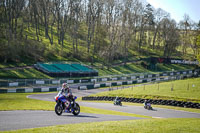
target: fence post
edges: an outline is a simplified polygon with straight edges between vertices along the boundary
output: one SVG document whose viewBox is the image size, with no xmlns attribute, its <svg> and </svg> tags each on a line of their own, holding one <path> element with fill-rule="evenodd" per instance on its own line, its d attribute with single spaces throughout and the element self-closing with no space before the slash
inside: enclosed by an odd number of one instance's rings
<svg viewBox="0 0 200 133">
<path fill-rule="evenodd" d="M 171 92 L 172 90 L 173 92 L 173 87 L 174 87 L 172 82 Z"/>
</svg>

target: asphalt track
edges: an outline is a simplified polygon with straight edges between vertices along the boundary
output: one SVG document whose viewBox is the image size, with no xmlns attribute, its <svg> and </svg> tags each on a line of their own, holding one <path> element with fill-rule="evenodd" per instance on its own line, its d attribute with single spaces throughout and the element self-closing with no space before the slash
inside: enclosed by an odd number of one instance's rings
<svg viewBox="0 0 200 133">
<path fill-rule="evenodd" d="M 57 116 L 54 111 L 1 111 L 0 114 L 0 127 L 1 131 L 12 130 L 22 129 L 33 128 L 50 126 L 57 125 L 69 124 L 80 123 L 89 122 L 108 121 L 128 120 L 135 119 L 142 119 L 140 118 L 124 116 L 105 115 L 99 114 L 93 114 L 81 113 L 77 116 L 71 115 L 73 114 L 64 113 L 60 116 Z"/>
<path fill-rule="evenodd" d="M 131 120 L 142 119 L 144 118 L 133 117 L 123 116 L 110 115 L 92 114 L 83 113 L 81 112 L 78 116 L 74 116 L 71 114 L 64 113 L 60 116 L 57 116 L 54 111 L 0 111 L 0 131 L 13 130 L 22 129 L 33 128 L 50 126 L 55 125 L 71 124 L 78 123 L 90 122 L 105 121 Z M 78 102 L 81 106 L 85 106 L 97 108 L 117 111 L 131 113 L 144 115 L 151 116 L 155 118 L 200 118 L 200 113 L 194 113 L 183 111 L 179 111 L 170 109 L 154 108 L 154 110 L 150 111 L 151 110 L 146 110 L 141 106 L 129 106 L 125 105 L 121 106 L 114 106 L 113 104 L 109 103 L 105 103 L 85 102 Z M 85 96 L 103 91 L 105 91 L 109 89 L 100 89 L 86 90 L 82 90 L 72 89 L 73 94 L 78 97 Z M 43 100 L 48 101 L 54 101 L 54 96 L 55 98 L 56 93 L 50 93 L 46 94 L 36 94 L 28 96 L 28 98 Z"/>
<path fill-rule="evenodd" d="M 180 111 L 171 109 L 157 108 L 153 107 L 153 110 L 147 110 L 142 106 L 132 106 L 130 105 L 116 106 L 110 103 L 106 103 L 90 102 L 78 102 L 80 106 L 84 106 L 97 108 L 111 110 L 123 112 L 138 114 L 142 115 L 151 116 L 157 118 L 200 118 L 200 113 L 195 113 L 184 111 Z M 28 96 L 29 98 L 42 100 L 49 101 L 54 101 L 54 96 L 55 98 L 56 93 L 51 93 L 47 94 L 37 94 Z M 95 93 L 103 91 L 105 91 L 108 89 L 95 89 L 93 90 L 73 90 L 73 94 L 79 97 L 81 96 L 85 96 L 89 94 Z"/>
</svg>

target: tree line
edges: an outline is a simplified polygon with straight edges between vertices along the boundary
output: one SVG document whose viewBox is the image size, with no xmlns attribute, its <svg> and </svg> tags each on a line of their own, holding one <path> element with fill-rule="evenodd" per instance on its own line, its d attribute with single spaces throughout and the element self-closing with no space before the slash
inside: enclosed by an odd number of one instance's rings
<svg viewBox="0 0 200 133">
<path fill-rule="evenodd" d="M 149 4 L 142 0 L 1 0 L 0 5 L 0 27 L 1 31 L 0 36 L 0 61 L 5 62 L 18 60 L 22 57 L 34 57 L 35 61 L 41 60 L 40 54 L 45 54 L 46 46 L 41 45 L 43 42 L 41 35 L 44 35 L 50 45 L 50 49 L 58 47 L 65 48 L 65 43 L 70 40 L 71 49 L 70 54 L 77 58 L 82 56 L 81 48 L 84 47 L 87 55 L 87 59 L 93 63 L 97 57 L 102 60 L 108 67 L 114 59 L 122 58 L 125 65 L 130 55 L 130 49 L 135 50 L 141 54 L 145 53 L 144 49 L 158 50 L 162 52 L 162 56 L 167 57 L 177 52 L 177 49 L 181 49 L 180 51 L 182 55 L 187 54 L 187 49 L 190 48 L 195 56 L 200 53 L 199 49 L 200 45 L 200 21 L 197 23 L 193 22 L 187 14 L 184 15 L 183 20 L 178 23 L 175 20 L 171 19 L 169 13 L 159 8 L 155 9 Z M 34 35 L 28 33 L 34 33 Z"/>
</svg>

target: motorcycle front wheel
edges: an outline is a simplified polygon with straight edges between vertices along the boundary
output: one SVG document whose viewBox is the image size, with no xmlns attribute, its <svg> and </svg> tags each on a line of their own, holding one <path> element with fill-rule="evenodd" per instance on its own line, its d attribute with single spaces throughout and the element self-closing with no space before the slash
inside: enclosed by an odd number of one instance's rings
<svg viewBox="0 0 200 133">
<path fill-rule="evenodd" d="M 60 104 L 56 104 L 55 108 L 55 112 L 57 115 L 61 115 L 63 111 L 62 106 Z"/>
<path fill-rule="evenodd" d="M 72 112 L 75 116 L 79 114 L 80 112 L 80 107 L 78 103 L 74 103 L 77 105 L 74 107 L 74 111 Z"/>
</svg>

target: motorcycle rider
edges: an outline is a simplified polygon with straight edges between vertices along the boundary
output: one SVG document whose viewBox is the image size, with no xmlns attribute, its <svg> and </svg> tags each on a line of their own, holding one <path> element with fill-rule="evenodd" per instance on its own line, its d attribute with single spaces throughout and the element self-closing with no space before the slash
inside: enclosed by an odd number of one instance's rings
<svg viewBox="0 0 200 133">
<path fill-rule="evenodd" d="M 118 102 L 120 103 L 121 101 L 118 96 L 117 96 L 114 101 L 117 105 L 117 101 Z"/>
<path fill-rule="evenodd" d="M 66 101 L 65 106 L 66 104 L 66 108 L 67 110 L 69 106 L 71 101 L 73 100 L 73 97 L 72 92 L 67 83 L 63 83 L 62 85 L 61 94 L 66 97 Z"/>
<path fill-rule="evenodd" d="M 145 107 L 147 104 L 147 100 L 145 99 L 143 104 L 144 104 Z"/>
<path fill-rule="evenodd" d="M 145 99 L 143 105 L 144 103 L 144 107 L 145 107 L 149 106 L 151 109 L 151 105 L 149 101 Z"/>
</svg>

